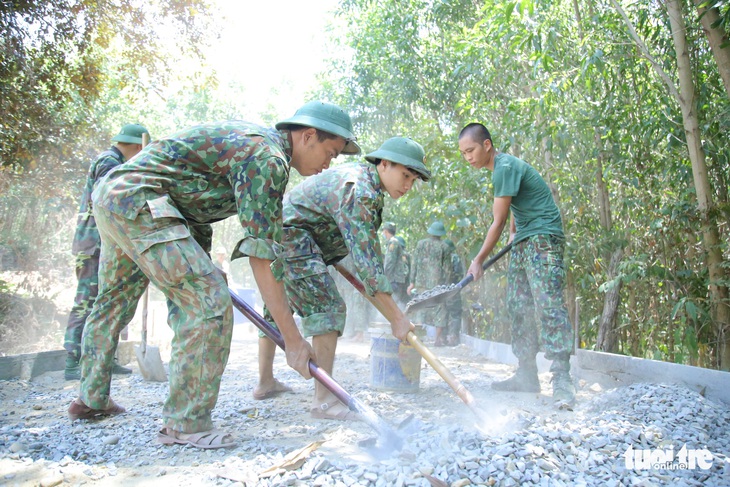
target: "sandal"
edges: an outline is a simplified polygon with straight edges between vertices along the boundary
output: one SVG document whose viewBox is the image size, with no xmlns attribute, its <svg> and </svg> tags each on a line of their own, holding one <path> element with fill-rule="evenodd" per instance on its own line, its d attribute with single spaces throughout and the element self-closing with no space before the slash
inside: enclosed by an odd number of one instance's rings
<svg viewBox="0 0 730 487">
<path fill-rule="evenodd" d="M 127 412 L 125 408 L 118 405 L 110 398 L 108 402 L 108 407 L 104 409 L 94 409 L 89 407 L 77 398 L 71 404 L 68 409 L 68 415 L 72 422 L 81 419 L 95 419 L 99 416 L 109 416 L 118 415 Z"/>
<path fill-rule="evenodd" d="M 185 445 L 190 445 L 197 448 L 206 449 L 228 448 L 236 446 L 236 442 L 231 435 L 220 430 L 215 429 L 207 431 L 194 433 L 185 433 L 179 432 L 165 426 L 159 431 L 156 439 L 159 444 L 168 445 L 180 444 Z"/>
<path fill-rule="evenodd" d="M 312 407 L 310 410 L 311 417 L 318 419 L 327 419 L 345 421 L 362 421 L 359 415 L 353 411 L 348 409 L 341 410 L 337 413 L 330 413 L 328 410 L 337 404 L 343 404 L 339 401 L 332 401 L 334 402 L 321 404 L 319 407 Z"/>
</svg>

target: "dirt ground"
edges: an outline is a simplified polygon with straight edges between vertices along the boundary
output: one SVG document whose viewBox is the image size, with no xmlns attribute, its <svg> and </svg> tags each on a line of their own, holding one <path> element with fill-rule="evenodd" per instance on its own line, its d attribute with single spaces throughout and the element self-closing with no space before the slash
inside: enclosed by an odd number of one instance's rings
<svg viewBox="0 0 730 487">
<path fill-rule="evenodd" d="M 277 353 L 276 365 L 277 377 L 295 390 L 272 399 L 254 401 L 252 392 L 257 376 L 256 335 L 251 324 L 235 325 L 232 351 L 222 383 L 220 398 L 214 413 L 215 426 L 236 433 L 240 446 L 229 450 L 206 451 L 185 447 L 165 447 L 154 444 L 154 436 L 161 423 L 161 411 L 168 385 L 143 381 L 134 362 L 135 373 L 130 376 L 115 376 L 112 392 L 114 399 L 128 409 L 128 414 L 94 423 L 69 423 L 65 410 L 77 393 L 77 383 L 63 380 L 63 371 L 46 373 L 29 381 L 4 381 L 0 386 L 0 439 L 6 443 L 0 458 L 0 482 L 23 486 L 53 484 L 53 479 L 63 479 L 66 485 L 147 485 L 164 476 L 164 481 L 180 485 L 190 481 L 192 471 L 195 478 L 235 480 L 242 475 L 251 477 L 272 466 L 272 460 L 316 442 L 322 442 L 316 449 L 327 454 L 330 461 L 336 458 L 355 463 L 371 461 L 357 443 L 377 436 L 373 428 L 365 423 L 311 419 L 308 410 L 313 390 L 313 381 L 305 381 L 285 365 L 283 353 Z M 410 424 L 462 425 L 464 429 L 476 431 L 475 416 L 447 384 L 424 360 L 421 364 L 420 388 L 416 393 L 391 393 L 370 387 L 370 340 L 361 343 L 341 338 L 338 347 L 334 378 L 351 394 L 370 407 L 394 429 L 405 420 Z M 516 421 L 521 414 L 570 418 L 571 412 L 555 410 L 551 403 L 548 376 L 543 374 L 543 394 L 494 394 L 487 384 L 510 375 L 512 367 L 490 363 L 462 345 L 454 348 L 430 348 L 470 391 L 491 421 L 482 427 L 496 434 L 517 426 Z M 19 426 L 37 432 L 37 443 L 15 447 L 19 452 L 12 452 L 12 431 Z M 226 473 L 226 466 L 234 459 L 250 460 L 261 456 L 248 473 Z M 84 451 L 84 446 L 71 446 L 68 452 L 55 446 L 70 442 L 68 436 L 83 445 L 85 436 L 100 444 L 98 455 Z M 601 391 L 598 385 L 583 384 L 579 393 L 581 401 Z M 113 436 L 121 437 L 117 444 L 108 444 Z"/>
</svg>

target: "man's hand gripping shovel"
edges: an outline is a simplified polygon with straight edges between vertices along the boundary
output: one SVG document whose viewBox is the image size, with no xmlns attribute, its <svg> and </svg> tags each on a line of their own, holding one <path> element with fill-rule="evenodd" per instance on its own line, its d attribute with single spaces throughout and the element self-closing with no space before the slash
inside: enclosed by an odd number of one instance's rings
<svg viewBox="0 0 730 487">
<path fill-rule="evenodd" d="M 378 439 L 374 446 L 368 443 L 372 452 L 380 456 L 386 456 L 394 451 L 400 450 L 403 445 L 403 440 L 385 421 L 378 417 L 372 409 L 351 395 L 325 371 L 318 367 L 316 363 L 309 360 L 309 373 L 332 393 L 352 411 L 356 413 L 370 426 L 378 433 Z M 270 339 L 284 351 L 285 343 L 281 333 L 253 309 L 250 305 L 229 289 L 233 305 Z"/>
<path fill-rule="evenodd" d="M 488 419 L 486 413 L 476 406 L 476 402 L 472 394 L 466 388 L 451 372 L 421 341 L 411 330 L 407 336 L 408 343 L 416 349 L 421 355 L 445 381 L 454 391 L 457 395 L 471 410 L 477 418 L 478 422 L 476 426 L 481 431 L 480 425 L 486 423 Z M 367 293 L 363 284 L 351 273 L 347 269 L 340 265 L 335 265 L 336 269 L 367 299 L 369 300 L 388 321 L 393 322 L 395 318 L 388 315 L 383 306 L 375 299 Z"/>
</svg>

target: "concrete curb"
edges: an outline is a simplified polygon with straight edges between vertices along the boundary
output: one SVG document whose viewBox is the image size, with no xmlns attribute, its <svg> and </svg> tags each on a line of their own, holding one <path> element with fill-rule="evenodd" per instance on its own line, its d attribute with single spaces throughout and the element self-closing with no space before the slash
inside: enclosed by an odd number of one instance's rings
<svg viewBox="0 0 730 487">
<path fill-rule="evenodd" d="M 730 405 L 730 372 L 721 371 L 685 365 L 581 349 L 571 357 L 572 374 L 577 378 L 600 383 L 603 386 L 613 387 L 640 382 L 679 384 L 698 392 L 709 399 Z M 517 359 L 512 352 L 511 345 L 484 340 L 462 334 L 461 343 L 494 362 L 517 366 Z M 549 371 L 551 361 L 545 359 L 543 353 L 539 353 L 537 359 L 539 373 Z"/>
</svg>

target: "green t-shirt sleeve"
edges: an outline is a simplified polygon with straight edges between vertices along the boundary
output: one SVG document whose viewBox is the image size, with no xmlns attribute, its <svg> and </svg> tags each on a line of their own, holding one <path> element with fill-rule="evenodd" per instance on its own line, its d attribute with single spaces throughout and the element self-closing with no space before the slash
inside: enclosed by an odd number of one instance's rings
<svg viewBox="0 0 730 487">
<path fill-rule="evenodd" d="M 496 165 L 493 176 L 494 194 L 495 197 L 513 197 L 517 195 L 519 191 L 522 178 L 522 173 L 510 160 L 502 164 Z"/>
</svg>

